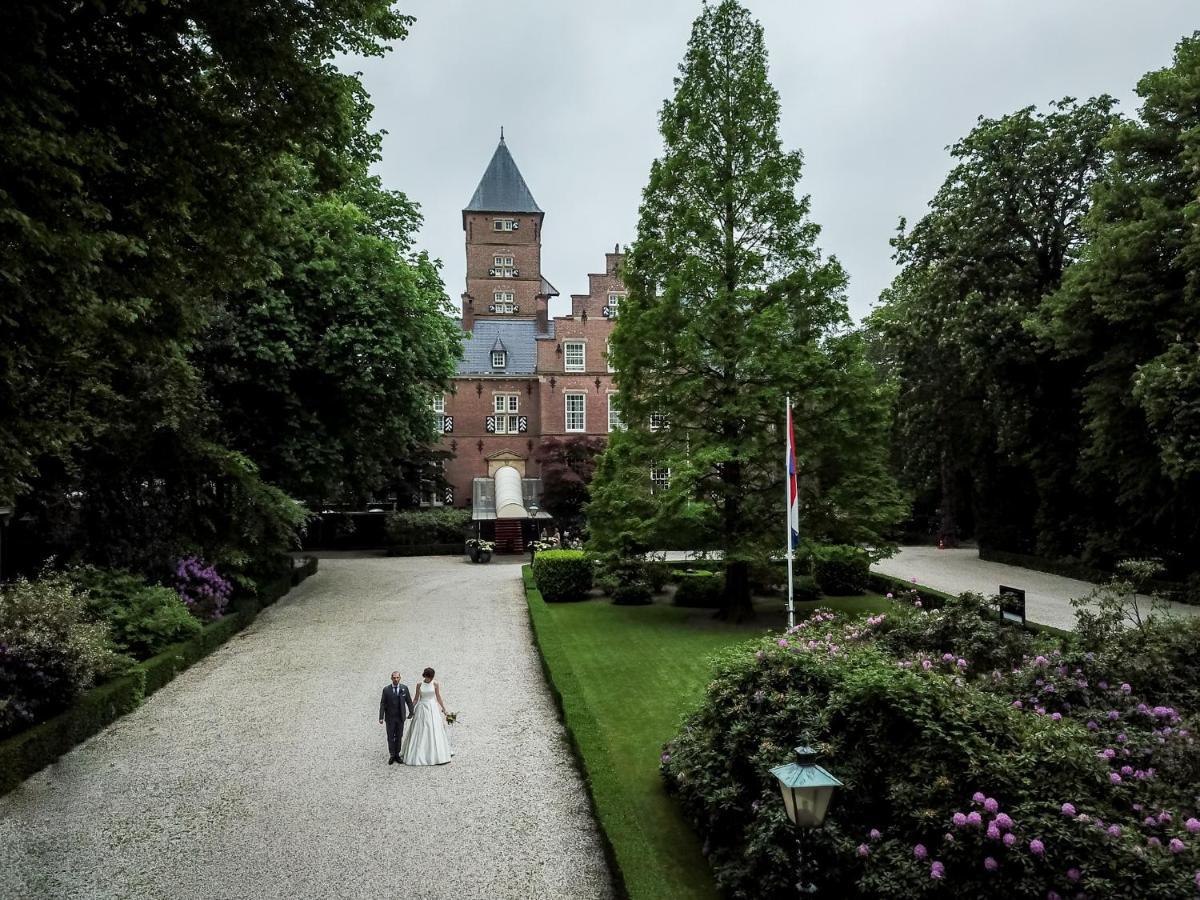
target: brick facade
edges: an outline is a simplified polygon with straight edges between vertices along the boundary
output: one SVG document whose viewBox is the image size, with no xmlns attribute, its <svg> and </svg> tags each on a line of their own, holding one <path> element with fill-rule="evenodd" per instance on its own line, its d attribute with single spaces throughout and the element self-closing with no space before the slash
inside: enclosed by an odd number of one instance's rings
<svg viewBox="0 0 1200 900">
<path fill-rule="evenodd" d="M 444 468 L 455 506 L 471 506 L 473 479 L 489 475 L 489 458 L 502 453 L 513 454 L 512 464 L 527 477 L 540 476 L 534 455 L 542 436 L 606 436 L 609 432 L 609 397 L 616 392 L 605 356 L 611 331 L 610 298 L 626 293 L 618 273 L 622 257 L 618 249 L 605 255 L 605 271 L 588 275 L 588 293 L 571 295 L 571 315 L 548 319 L 548 300 L 557 293 L 540 271 L 543 213 L 535 204 L 502 141 L 463 218 L 467 268 L 466 288 L 462 296 L 463 326 L 470 346 L 443 404 L 447 430 L 439 446 L 453 455 Z M 506 372 L 490 368 L 490 352 L 497 338 L 477 324 L 489 320 L 515 323 L 502 339 L 512 361 L 535 361 L 530 371 Z M 516 311 L 495 308 L 496 292 L 512 292 Z M 512 259 L 513 274 L 497 270 L 496 258 Z M 505 394 L 504 413 L 497 412 L 495 396 Z M 517 223 L 515 229 L 497 230 L 496 221 Z M 491 209 L 498 196 L 513 209 Z M 518 416 L 516 433 L 506 433 L 513 424 L 511 417 Z M 568 423 L 568 397 L 574 421 Z"/>
</svg>

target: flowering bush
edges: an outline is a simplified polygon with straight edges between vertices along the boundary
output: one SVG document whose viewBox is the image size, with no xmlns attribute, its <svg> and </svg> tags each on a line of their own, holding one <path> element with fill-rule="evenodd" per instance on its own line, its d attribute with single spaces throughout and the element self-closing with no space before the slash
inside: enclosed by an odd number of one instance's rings
<svg viewBox="0 0 1200 900">
<path fill-rule="evenodd" d="M 79 594 L 69 579 L 59 573 L 32 581 L 21 579 L 0 589 L 0 735 L 15 731 L 42 720 L 64 708 L 81 692 L 92 686 L 97 677 L 111 674 L 120 668 L 123 659 L 114 653 L 105 625 L 88 622 L 85 597 Z"/>
<path fill-rule="evenodd" d="M 229 602 L 232 591 L 232 584 L 220 576 L 213 566 L 196 557 L 188 557 L 177 561 L 174 588 L 191 614 L 202 621 L 221 619 Z"/>
<path fill-rule="evenodd" d="M 662 775 L 704 837 L 718 882 L 730 897 L 794 897 L 796 840 L 769 769 L 788 761 L 792 747 L 805 741 L 820 749 L 823 764 L 843 781 L 824 826 L 805 838 L 805 870 L 824 896 L 896 898 L 931 897 L 1125 898 L 1198 896 L 1200 824 L 1195 785 L 1200 782 L 1200 751 L 1194 742 L 1197 708 L 1143 699 L 1143 685 L 1111 679 L 1100 656 L 1074 640 L 1056 646 L 967 612 L 985 601 L 969 597 L 933 614 L 897 604 L 895 612 L 854 621 L 821 611 L 788 632 L 733 649 L 721 657 L 706 700 L 663 753 Z"/>
</svg>

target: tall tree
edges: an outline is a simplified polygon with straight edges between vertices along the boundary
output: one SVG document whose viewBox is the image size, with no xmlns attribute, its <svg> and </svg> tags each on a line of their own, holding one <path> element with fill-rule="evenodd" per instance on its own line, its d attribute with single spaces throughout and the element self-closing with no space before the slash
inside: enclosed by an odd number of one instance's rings
<svg viewBox="0 0 1200 900">
<path fill-rule="evenodd" d="M 623 274 L 629 293 L 610 347 L 628 433 L 614 445 L 613 463 L 599 469 L 588 514 L 599 544 L 612 540 L 629 526 L 620 519 L 632 484 L 649 491 L 651 466 L 658 471 L 650 530 L 683 513 L 697 535 L 726 553 L 726 613 L 741 617 L 749 611 L 749 563 L 782 547 L 782 422 L 785 393 L 794 395 L 807 532 L 880 543 L 886 527 L 902 514 L 902 499 L 884 464 L 888 396 L 865 363 L 861 342 L 850 334 L 843 269 L 834 259 L 823 259 L 815 244 L 820 229 L 808 219 L 808 200 L 795 194 L 802 167 L 800 153 L 783 151 L 778 132 L 779 96 L 769 82 L 762 27 L 734 0 L 705 7 L 694 25 L 673 97 L 659 115 L 665 151 L 653 165 L 643 196 L 636 243 L 630 249 Z"/>
<path fill-rule="evenodd" d="M 907 482 L 916 489 L 933 489 L 939 498 L 941 535 L 953 542 L 957 537 L 957 521 L 973 501 L 981 541 L 1013 550 L 1061 554 L 1077 550 L 1085 510 L 1071 482 L 1080 443 L 1077 363 L 1055 359 L 1026 326 L 1046 295 L 1056 289 L 1083 244 L 1082 222 L 1089 208 L 1089 189 L 1108 157 L 1103 142 L 1116 120 L 1111 97 L 1100 97 L 1081 103 L 1064 98 L 1043 114 L 1030 107 L 997 119 L 984 119 L 950 150 L 957 162 L 921 220 L 894 240 L 897 261 L 905 267 L 868 323 L 900 387 L 896 440 Z"/>
<path fill-rule="evenodd" d="M 1200 96 L 1200 35 L 1199 31 L 1177 44 L 1172 66 L 1147 74 L 1136 88 L 1143 101 L 1138 120 L 1121 123 L 1107 141 L 1114 160 L 1094 189 L 1094 206 L 1084 226 L 1089 241 L 1080 263 L 1069 272 L 1061 290 L 1047 301 L 1041 321 L 1045 334 L 1063 358 L 1085 367 L 1082 388 L 1085 434 L 1082 479 L 1096 512 L 1088 538 L 1088 550 L 1101 561 L 1120 555 L 1162 555 L 1173 568 L 1200 571 L 1200 372 Z"/>
</svg>

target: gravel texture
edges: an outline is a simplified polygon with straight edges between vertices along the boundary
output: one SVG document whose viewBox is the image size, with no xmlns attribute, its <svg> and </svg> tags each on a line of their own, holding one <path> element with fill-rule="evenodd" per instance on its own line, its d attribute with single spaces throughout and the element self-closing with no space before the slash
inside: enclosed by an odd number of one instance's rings
<svg viewBox="0 0 1200 900">
<path fill-rule="evenodd" d="M 187 671 L 130 714 L 0 800 L 0 898 L 206 898 L 376 898 L 610 898 L 614 893 L 594 820 L 537 660 L 515 561 L 476 565 L 457 558 L 324 559 L 319 571 L 222 648 Z M 426 665 L 435 666 L 449 708 L 460 714 L 450 733 L 457 757 L 446 767 L 386 766 L 386 737 L 377 721 L 378 695 L 396 667 L 412 689 Z"/>
<path fill-rule="evenodd" d="M 970 591 L 986 595 L 996 594 L 1000 584 L 1026 590 L 1026 616 L 1031 621 L 1066 630 L 1074 629 L 1075 613 L 1070 604 L 1070 599 L 1088 596 L 1096 586 L 1091 583 L 1019 567 L 981 560 L 976 549 L 966 548 L 945 550 L 924 546 L 903 547 L 896 556 L 873 565 L 873 569 L 883 574 L 906 579 L 916 578 L 919 583 L 938 590 L 955 594 Z M 1200 614 L 1200 608 L 1171 602 L 1170 611 L 1183 616 Z M 1149 600 L 1145 598 L 1145 609 L 1149 609 Z"/>
</svg>

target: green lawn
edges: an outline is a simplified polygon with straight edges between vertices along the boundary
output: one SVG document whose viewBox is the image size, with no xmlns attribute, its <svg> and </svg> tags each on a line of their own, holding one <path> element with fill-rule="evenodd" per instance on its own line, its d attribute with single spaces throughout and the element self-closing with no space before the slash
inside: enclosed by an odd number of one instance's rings
<svg viewBox="0 0 1200 900">
<path fill-rule="evenodd" d="M 747 625 L 728 625 L 714 621 L 711 610 L 682 609 L 661 603 L 627 608 L 599 599 L 576 603 L 546 604 L 533 587 L 528 565 L 524 569 L 528 603 L 534 631 L 553 686 L 560 696 L 566 722 L 585 766 L 596 810 L 632 900 L 717 898 L 709 869 L 700 851 L 700 843 L 672 800 L 665 794 L 657 771 L 662 745 L 675 734 L 683 717 L 700 702 L 711 675 L 710 656 L 723 648 L 787 624 L 781 601 L 759 606 L 757 620 Z M 869 595 L 796 605 L 805 612 L 819 605 L 851 612 L 874 612 L 887 609 L 889 600 Z"/>
</svg>

